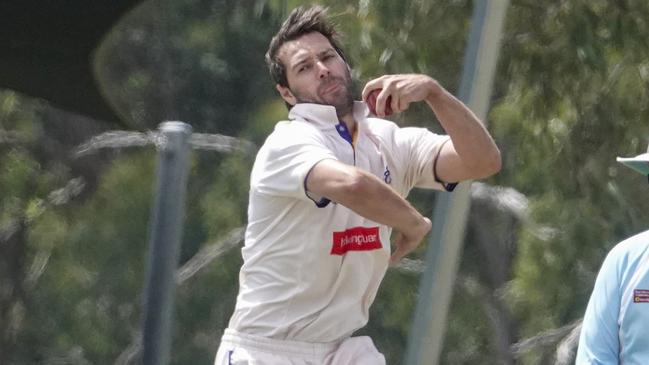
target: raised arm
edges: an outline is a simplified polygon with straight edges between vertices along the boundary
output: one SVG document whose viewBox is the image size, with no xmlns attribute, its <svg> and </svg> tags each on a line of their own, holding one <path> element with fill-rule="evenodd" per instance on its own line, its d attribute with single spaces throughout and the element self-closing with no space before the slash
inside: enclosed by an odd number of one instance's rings
<svg viewBox="0 0 649 365">
<path fill-rule="evenodd" d="M 329 159 L 325 159 L 316 164 L 308 175 L 306 183 L 307 190 L 312 194 L 326 197 L 331 200 L 347 207 L 363 217 L 394 228 L 397 232 L 394 241 L 396 248 L 392 255 L 390 260 L 392 264 L 396 263 L 405 255 L 414 250 L 431 228 L 431 223 L 429 219 L 423 216 L 409 203 L 382 181 L 372 174 L 351 166 Z"/>
<path fill-rule="evenodd" d="M 470 179 L 483 178 L 497 173 L 501 167 L 500 151 L 482 123 L 470 109 L 441 86 L 437 81 L 426 75 L 416 74 L 406 75 L 386 75 L 368 82 L 363 91 L 363 100 L 366 100 L 370 92 L 375 89 L 382 89 L 376 100 L 377 116 L 384 117 L 386 99 L 390 96 L 392 110 L 396 112 L 402 112 L 408 109 L 411 102 L 425 101 L 434 113 L 445 131 L 451 137 L 451 142 L 445 144 L 440 153 L 434 174 L 441 180 L 447 182 L 455 182 Z"/>
</svg>

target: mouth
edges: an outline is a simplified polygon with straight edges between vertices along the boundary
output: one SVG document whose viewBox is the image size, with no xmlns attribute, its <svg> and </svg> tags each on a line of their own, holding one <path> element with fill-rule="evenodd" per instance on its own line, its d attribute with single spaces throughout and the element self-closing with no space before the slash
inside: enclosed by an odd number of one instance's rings
<svg viewBox="0 0 649 365">
<path fill-rule="evenodd" d="M 343 86 L 342 82 L 341 82 L 337 80 L 332 80 L 332 81 L 326 84 L 322 85 L 321 90 L 321 94 L 328 94 L 332 93 L 336 91 Z"/>
<path fill-rule="evenodd" d="M 339 89 L 340 85 L 341 84 L 335 83 L 334 84 L 327 86 L 322 90 L 322 93 L 325 94 L 333 93 L 335 91 Z"/>
</svg>

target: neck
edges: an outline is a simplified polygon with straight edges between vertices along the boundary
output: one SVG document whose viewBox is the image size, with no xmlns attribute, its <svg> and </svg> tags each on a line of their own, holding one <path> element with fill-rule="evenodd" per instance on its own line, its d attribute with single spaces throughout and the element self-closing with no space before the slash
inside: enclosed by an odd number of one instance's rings
<svg viewBox="0 0 649 365">
<path fill-rule="evenodd" d="M 349 113 L 339 118 L 341 121 L 345 123 L 349 132 L 353 135 L 356 129 L 356 122 L 354 118 L 353 113 Z"/>
</svg>

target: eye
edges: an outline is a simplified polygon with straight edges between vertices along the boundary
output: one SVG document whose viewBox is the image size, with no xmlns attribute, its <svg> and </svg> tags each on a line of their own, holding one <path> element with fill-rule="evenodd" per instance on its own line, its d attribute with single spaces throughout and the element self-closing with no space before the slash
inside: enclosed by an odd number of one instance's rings
<svg viewBox="0 0 649 365">
<path fill-rule="evenodd" d="M 304 64 L 298 68 L 297 73 L 300 73 L 309 69 L 310 68 L 310 64 Z"/>
</svg>

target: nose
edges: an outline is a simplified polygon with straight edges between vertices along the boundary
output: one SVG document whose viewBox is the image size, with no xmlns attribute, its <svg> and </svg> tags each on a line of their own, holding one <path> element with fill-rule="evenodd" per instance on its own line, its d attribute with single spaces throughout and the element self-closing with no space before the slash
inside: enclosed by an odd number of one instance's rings
<svg viewBox="0 0 649 365">
<path fill-rule="evenodd" d="M 329 76 L 330 72 L 330 71 L 326 65 L 321 61 L 319 61 L 317 62 L 318 72 L 318 77 L 321 79 L 326 77 Z"/>
</svg>

